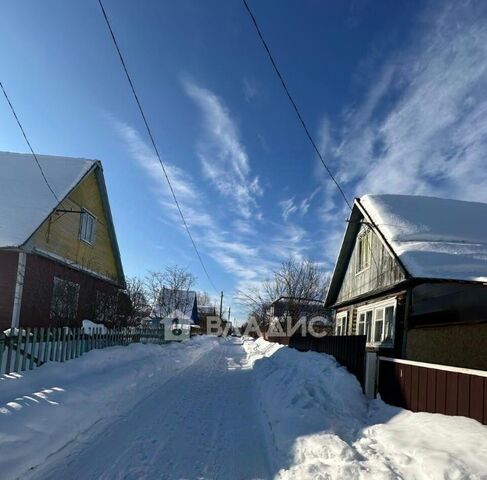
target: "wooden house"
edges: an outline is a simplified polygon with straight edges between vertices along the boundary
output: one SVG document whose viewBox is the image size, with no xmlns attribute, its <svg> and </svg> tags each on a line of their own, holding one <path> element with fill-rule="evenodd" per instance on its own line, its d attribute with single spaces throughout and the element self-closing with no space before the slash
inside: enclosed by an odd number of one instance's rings
<svg viewBox="0 0 487 480">
<path fill-rule="evenodd" d="M 0 152 L 0 330 L 21 327 L 46 327 L 52 325 L 80 325 L 83 318 L 101 322 L 109 322 L 116 309 L 119 290 L 125 287 L 124 276 L 107 194 L 101 162 L 90 160 L 39 155 L 38 159 L 52 192 L 44 180 L 32 155 Z"/>
<path fill-rule="evenodd" d="M 440 364 L 487 370 L 487 252 L 487 204 L 418 196 L 392 195 L 370 195 L 355 200 L 336 263 L 325 305 L 335 311 L 335 335 L 367 335 L 367 349 L 378 350 L 381 355 Z"/>
</svg>

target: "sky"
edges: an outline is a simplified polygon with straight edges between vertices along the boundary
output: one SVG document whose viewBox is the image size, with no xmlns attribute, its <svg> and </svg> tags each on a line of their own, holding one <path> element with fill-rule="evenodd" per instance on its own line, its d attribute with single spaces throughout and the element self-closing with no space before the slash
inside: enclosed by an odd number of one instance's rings
<svg viewBox="0 0 487 480">
<path fill-rule="evenodd" d="M 130 277 L 177 264 L 189 269 L 197 276 L 197 288 L 216 296 L 221 289 L 238 322 L 244 321 L 245 311 L 234 299 L 236 292 L 259 284 L 288 257 L 313 259 L 325 272 L 331 272 L 346 224 L 347 208 L 307 140 L 262 47 L 241 0 L 205 0 L 157 1 L 103 0 L 176 194 L 216 290 L 211 286 L 196 257 L 173 202 L 134 101 L 96 0 L 9 0 L 0 4 L 0 79 L 7 90 L 36 153 L 100 159 L 102 161 L 125 272 Z M 366 194 L 381 193 L 418 194 L 487 202 L 487 2 L 407 1 L 356 0 L 331 2 L 314 0 L 248 0 L 263 33 L 322 154 L 350 199 Z M 4 99 L 0 99 L 0 150 L 26 152 L 27 146 Z"/>
</svg>

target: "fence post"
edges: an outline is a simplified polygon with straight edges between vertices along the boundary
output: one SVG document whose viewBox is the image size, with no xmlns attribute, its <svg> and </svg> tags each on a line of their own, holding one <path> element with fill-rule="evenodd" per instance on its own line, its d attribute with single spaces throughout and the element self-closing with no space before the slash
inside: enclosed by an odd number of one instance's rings
<svg viewBox="0 0 487 480">
<path fill-rule="evenodd" d="M 42 357 L 46 346 L 44 341 L 45 329 L 44 327 L 41 327 L 39 333 L 39 343 L 36 362 L 36 366 L 38 366 L 42 365 Z"/>
<path fill-rule="evenodd" d="M 25 371 L 26 368 L 27 352 L 28 343 L 30 342 L 30 337 L 31 327 L 27 328 L 26 335 L 24 342 L 24 350 L 22 354 L 22 358 L 21 371 Z"/>
<path fill-rule="evenodd" d="M 2 372 L 3 354 L 4 354 L 5 346 L 5 335 L 2 333 L 0 333 L 0 375 Z"/>
<path fill-rule="evenodd" d="M 378 357 L 376 352 L 366 352 L 365 367 L 365 371 L 364 392 L 367 398 L 372 399 L 376 397 L 376 386 Z"/>
<path fill-rule="evenodd" d="M 46 332 L 45 341 L 45 346 L 43 358 L 43 362 L 45 363 L 48 361 L 49 357 L 50 350 L 51 344 L 51 329 L 52 328 L 48 327 Z"/>
<path fill-rule="evenodd" d="M 18 372 L 19 371 L 20 351 L 22 339 L 22 330 L 19 326 L 18 331 L 16 346 L 16 350 L 14 368 L 14 372 Z"/>
</svg>

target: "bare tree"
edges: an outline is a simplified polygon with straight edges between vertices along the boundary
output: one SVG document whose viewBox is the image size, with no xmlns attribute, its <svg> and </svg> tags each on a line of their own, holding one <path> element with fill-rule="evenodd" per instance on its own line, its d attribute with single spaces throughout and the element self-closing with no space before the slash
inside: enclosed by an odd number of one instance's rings
<svg viewBox="0 0 487 480">
<path fill-rule="evenodd" d="M 255 318 L 261 329 L 265 331 L 269 325 L 272 314 L 270 307 L 273 302 L 281 297 L 280 312 L 274 312 L 274 316 L 281 317 L 290 317 L 294 323 L 304 315 L 313 316 L 323 313 L 323 303 L 330 279 L 312 262 L 306 259 L 301 261 L 291 258 L 281 264 L 280 268 L 272 272 L 272 276 L 260 285 L 237 293 L 237 298 L 240 303 L 247 307 L 251 315 Z"/>
<path fill-rule="evenodd" d="M 163 272 L 150 272 L 146 277 L 145 283 L 150 301 L 157 312 L 157 316 L 164 317 L 168 316 L 173 310 L 178 310 L 185 311 L 187 304 L 189 291 L 196 281 L 196 277 L 184 267 L 176 265 L 166 267 Z"/>
<path fill-rule="evenodd" d="M 197 302 L 198 306 L 213 306 L 214 304 L 210 296 L 207 292 L 203 291 L 199 291 L 201 292 L 197 292 Z"/>
<path fill-rule="evenodd" d="M 136 324 L 144 317 L 148 307 L 147 289 L 144 280 L 139 277 L 126 278 L 126 293 L 129 299 L 129 308 L 128 319 L 129 323 Z"/>
</svg>

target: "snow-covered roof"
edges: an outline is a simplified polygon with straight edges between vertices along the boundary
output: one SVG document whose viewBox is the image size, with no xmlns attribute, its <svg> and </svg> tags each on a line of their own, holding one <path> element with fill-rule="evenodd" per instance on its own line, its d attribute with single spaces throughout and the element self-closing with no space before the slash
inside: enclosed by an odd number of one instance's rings
<svg viewBox="0 0 487 480">
<path fill-rule="evenodd" d="M 360 203 L 392 248 L 410 275 L 415 277 L 475 281 L 487 282 L 487 204 L 422 196 L 396 195 L 366 195 L 360 199 Z"/>
<path fill-rule="evenodd" d="M 0 248 L 9 247 L 17 247 L 25 243 L 28 239 L 56 207 L 58 203 L 46 184 L 32 155 L 6 152 L 0 152 Z M 59 199 L 62 200 L 78 183 L 93 165 L 96 161 L 83 159 L 41 155 L 37 155 L 45 175 L 49 183 Z"/>
</svg>

